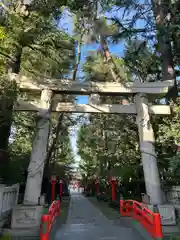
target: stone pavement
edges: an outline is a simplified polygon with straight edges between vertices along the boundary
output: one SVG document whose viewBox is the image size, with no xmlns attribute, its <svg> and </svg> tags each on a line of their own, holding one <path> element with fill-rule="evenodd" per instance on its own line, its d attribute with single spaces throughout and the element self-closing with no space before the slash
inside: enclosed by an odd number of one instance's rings
<svg viewBox="0 0 180 240">
<path fill-rule="evenodd" d="M 126 240 L 143 240 L 143 238 L 134 230 L 126 225 L 122 217 L 122 223 L 119 225 L 115 225 L 112 221 L 107 219 L 89 200 L 80 194 L 75 193 L 71 195 L 71 199 L 68 216 L 66 224 L 62 226 L 56 230 L 54 236 L 50 240 L 121 240 L 119 239 Z M 57 228 L 57 224 L 55 223 L 56 227 Z"/>
</svg>

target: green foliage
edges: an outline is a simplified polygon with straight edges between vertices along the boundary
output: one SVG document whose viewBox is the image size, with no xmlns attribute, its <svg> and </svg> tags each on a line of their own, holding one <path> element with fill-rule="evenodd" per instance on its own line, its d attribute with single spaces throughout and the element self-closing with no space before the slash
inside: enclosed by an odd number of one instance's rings
<svg viewBox="0 0 180 240">
<path fill-rule="evenodd" d="M 114 175 L 120 177 L 125 180 L 126 177 L 131 177 L 135 176 L 138 166 L 140 158 L 138 147 L 138 142 L 135 123 L 133 123 L 133 119 L 124 117 L 118 117 L 114 115 L 99 115 L 98 117 L 94 115 L 93 117 L 91 116 L 90 122 L 80 128 L 78 136 L 78 143 L 79 155 L 81 156 L 82 160 L 81 166 L 83 167 L 82 171 L 85 175 L 89 176 L 96 175 L 103 177 L 103 178 L 109 175 Z M 126 170 L 132 173 L 129 175 L 126 174 Z M 108 126 L 113 126 L 112 129 Z"/>
<path fill-rule="evenodd" d="M 61 135 L 61 136 L 59 140 L 60 148 L 57 149 L 56 162 L 62 162 L 67 165 L 73 164 L 74 162 L 74 156 L 72 150 L 72 148 L 69 135 L 63 135 L 65 134 Z"/>
<path fill-rule="evenodd" d="M 177 98 L 176 102 L 171 104 L 171 108 L 172 112 L 170 116 L 162 117 L 156 117 L 152 118 L 152 121 L 155 134 L 156 142 L 156 151 L 157 153 L 160 170 L 161 175 L 162 175 L 164 180 L 167 181 L 172 180 L 175 182 L 179 182 L 179 177 L 176 176 L 174 172 L 172 175 L 172 165 L 174 165 L 174 161 L 176 162 L 177 157 L 176 155 L 176 151 L 178 144 L 179 146 L 180 138 L 179 130 L 180 124 L 179 118 L 180 116 L 180 111 L 179 104 L 180 98 Z"/>
<path fill-rule="evenodd" d="M 4 27 L 0 27 L 0 40 L 1 42 L 4 38 L 5 40 L 6 35 Z"/>
<path fill-rule="evenodd" d="M 146 42 L 145 41 L 135 40 L 129 40 L 126 45 L 125 56 L 124 60 L 126 65 L 130 68 L 132 73 L 137 77 L 139 77 L 142 82 L 147 81 L 156 81 L 161 79 L 160 61 L 160 57 L 159 57 L 153 53 L 151 49 L 148 47 Z"/>
<path fill-rule="evenodd" d="M 170 240 L 180 240 L 180 236 L 174 236 L 170 238 L 172 239 Z"/>
<path fill-rule="evenodd" d="M 101 52 L 90 52 L 89 56 L 87 56 L 86 61 L 83 67 L 84 73 L 85 71 L 86 80 L 93 81 L 114 81 L 114 80 L 111 73 L 109 69 L 109 63 L 105 62 L 104 58 Z M 125 66 L 124 61 L 122 58 L 118 58 L 115 56 L 113 56 L 113 59 L 115 63 L 118 67 L 119 74 L 122 78 L 126 80 L 126 81 L 131 79 L 131 74 L 128 68 Z"/>
<path fill-rule="evenodd" d="M 52 157 L 50 158 L 50 162 L 48 171 L 49 172 L 44 174 L 56 174 L 66 179 L 70 177 L 70 172 L 71 166 L 75 161 L 74 154 L 72 148 L 70 139 L 69 128 L 71 125 L 71 119 L 69 115 L 64 114 L 62 120 L 61 125 L 59 129 L 59 133 L 57 132 L 55 133 L 54 131 L 57 125 L 57 119 L 56 121 L 54 117 L 52 120 L 52 130 L 50 136 L 50 142 L 49 146 L 51 146 L 51 142 L 53 142 L 54 135 L 57 134 L 57 140 L 55 145 L 53 149 L 52 150 Z"/>
<path fill-rule="evenodd" d="M 7 75 L 6 77 L 5 75 L 0 77 L 0 93 L 1 91 L 0 100 L 0 109 L 4 109 L 6 103 L 9 102 L 10 102 L 11 99 L 14 99 L 15 100 L 17 96 L 17 87 L 14 81 L 10 81 Z M 2 114 L 4 114 L 3 112 L 2 110 Z M 0 113 L 1 115 L 1 110 Z"/>
<path fill-rule="evenodd" d="M 179 152 L 171 159 L 170 164 L 170 168 L 174 177 L 178 179 L 179 177 L 180 179 L 180 154 Z"/>
<path fill-rule="evenodd" d="M 99 41 L 98 36 L 101 35 L 104 37 L 106 42 L 101 43 L 101 51 L 97 52 L 91 52 L 87 58 L 83 67 L 86 81 L 90 80 L 105 81 L 115 81 L 112 74 L 112 70 L 122 78 L 116 78 L 122 83 L 121 79 L 128 81 L 139 78 L 142 82 L 146 81 L 150 82 L 162 79 L 161 66 L 161 57 L 159 53 L 159 46 L 161 46 L 161 42 L 157 43 L 156 39 L 153 32 L 155 28 L 154 21 L 150 8 L 143 6 L 135 1 L 116 1 L 116 5 L 125 12 L 119 17 L 111 19 L 115 26 L 114 31 L 111 25 L 107 26 L 105 19 L 102 18 L 94 22 L 93 41 Z M 86 124 L 81 127 L 78 136 L 78 144 L 79 154 L 82 158 L 81 165 L 81 169 L 83 176 L 90 176 L 97 175 L 102 177 L 106 177 L 110 174 L 122 177 L 126 182 L 129 178 L 142 178 L 142 168 L 140 165 L 140 154 L 138 149 L 139 143 L 135 121 L 133 117 L 123 117 L 95 115 L 90 115 Z M 158 156 L 158 162 L 161 175 L 163 179 L 169 180 L 173 176 L 170 177 L 169 165 L 173 161 L 172 157 L 176 155 L 174 145 L 179 143 L 179 116 L 178 103 L 172 105 L 172 115 L 165 117 L 153 117 L 152 121 L 156 139 L 156 149 Z M 111 55 L 112 61 L 107 63 L 104 56 L 105 54 L 110 55 L 107 42 L 118 42 L 122 40 L 126 40 L 125 58 L 119 59 Z M 109 98 L 102 96 L 101 103 L 119 103 L 120 99 L 115 97 Z M 109 153 L 110 147 L 110 142 L 114 137 L 116 140 L 116 148 L 113 153 Z M 140 18 L 148 22 L 144 27 L 137 29 L 136 24 Z M 106 35 L 108 27 L 112 33 L 107 40 Z M 110 2 L 106 0 L 106 8 L 113 7 Z M 160 100 L 161 95 L 158 99 L 149 100 L 157 104 Z M 105 126 L 113 126 L 114 130 L 107 130 Z M 129 14 L 129 21 L 125 20 Z M 114 60 L 115 64 L 112 64 Z"/>
<path fill-rule="evenodd" d="M 13 72 L 23 74 L 27 76 L 36 77 L 53 77 L 58 78 L 63 76 L 66 72 L 68 74 L 75 57 L 75 53 L 74 40 L 67 34 L 58 27 L 58 21 L 61 16 L 62 10 L 62 6 L 67 3 L 64 1 L 31 1 L 30 5 L 26 6 L 16 1 L 9 0 L 4 3 L 1 1 L 0 8 L 1 15 L 0 20 L 1 31 L 6 36 L 0 39 L 0 73 L 1 75 L 8 72 Z M 0 87 L 1 91 L 0 98 L 0 133 L 3 133 L 4 138 L 0 138 L 2 142 L 1 147 L 5 145 L 4 143 L 8 140 L 11 122 L 13 121 L 13 131 L 15 131 L 14 141 L 9 148 L 11 161 L 10 162 L 9 171 L 2 171 L 0 174 L 6 182 L 10 182 L 24 181 L 24 177 L 23 175 L 27 168 L 29 160 L 35 127 L 33 114 L 20 113 L 16 114 L 14 119 L 12 119 L 12 106 L 16 96 L 21 97 L 16 88 L 16 83 L 5 80 L 5 82 L 1 76 L 0 81 Z M 67 148 L 65 155 L 72 150 Z M 5 132 L 3 123 L 7 125 L 6 131 Z M 65 162 L 73 160 L 69 154 L 69 159 Z M 33 121 L 30 124 L 29 120 Z"/>
<path fill-rule="evenodd" d="M 0 15 L 0 76 L 10 70 L 33 78 L 37 77 L 60 78 L 65 74 L 69 74 L 73 67 L 78 69 L 79 61 L 81 57 L 81 48 L 75 61 L 75 46 L 80 46 L 86 42 L 100 42 L 101 50 L 88 56 L 83 66 L 86 81 L 117 81 L 123 83 L 138 78 L 142 81 L 155 81 L 161 79 L 161 61 L 159 52 L 161 48 L 161 42 L 157 42 L 154 32 L 155 28 L 154 19 L 152 15 L 152 6 L 140 5 L 137 0 L 116 1 L 102 0 L 98 2 L 104 10 L 121 9 L 122 15 L 117 14 L 116 18 L 108 19 L 97 15 L 99 11 L 97 1 L 51 0 L 45 1 L 41 0 L 33 1 L 26 7 L 18 1 L 7 0 L 4 4 L 1 0 Z M 137 129 L 134 117 L 110 115 L 98 115 L 89 115 L 85 125 L 81 126 L 78 136 L 78 144 L 79 154 L 82 158 L 81 169 L 84 176 L 98 175 L 104 178 L 111 174 L 121 177 L 123 181 L 129 181 L 129 178 L 141 178 L 140 156 Z M 155 116 L 152 120 L 156 141 L 156 147 L 161 175 L 168 180 L 173 177 L 177 179 L 179 175 L 179 159 L 173 146 L 180 143 L 179 99 L 172 105 L 173 115 L 162 118 Z M 4 178 L 8 178 L 12 174 L 14 181 L 24 181 L 17 173 L 22 172 L 27 168 L 28 160 L 30 154 L 34 125 L 34 116 L 30 114 L 19 113 L 14 115 L 13 124 L 16 133 L 14 142 L 10 145 L 11 159 L 10 173 L 5 174 Z M 71 148 L 68 129 L 70 120 L 64 118 L 65 127 L 61 128 L 52 161 L 68 165 L 74 162 L 74 157 Z M 18 93 L 15 83 L 4 81 L 1 76 L 0 84 L 1 93 L 0 98 L 0 128 L 6 122 L 11 123 L 12 109 L 7 107 L 10 98 L 10 106 Z M 172 15 L 171 19 L 163 27 L 171 42 L 174 65 L 179 66 L 179 34 L 180 19 L 178 13 Z M 62 12 L 66 7 L 74 17 L 74 34 L 73 38 L 60 29 L 58 25 Z M 125 58 L 119 58 L 111 54 L 108 48 L 109 43 L 116 43 L 120 41 L 126 41 Z M 104 96 L 100 98 L 103 103 L 120 103 L 123 97 L 108 97 Z M 179 3 L 176 1 L 168 7 L 173 14 L 179 7 Z M 140 30 L 136 27 L 139 20 L 146 23 Z M 152 103 L 158 103 L 160 99 L 153 99 Z M 109 126 L 114 126 L 110 130 Z M 50 141 L 53 134 L 51 132 Z M 156 32 L 159 33 L 159 27 Z"/>
<path fill-rule="evenodd" d="M 9 55 L 10 59 L 14 53 L 13 49 L 15 44 L 23 48 L 21 59 L 21 71 L 26 74 L 42 75 L 49 76 L 55 76 L 59 75 L 68 70 L 74 57 L 74 44 L 73 40 L 66 34 L 59 29 L 58 30 L 57 22 L 53 20 L 53 16 L 51 14 L 47 15 L 41 12 L 42 9 L 36 9 L 36 4 L 33 9 L 28 11 L 28 16 L 26 17 L 16 12 L 16 7 L 13 11 L 10 7 L 9 10 L 4 17 L 5 19 L 6 38 L 2 42 L 0 48 L 5 55 Z M 2 59 L 7 58 L 3 55 L 1 55 Z M 59 67 L 62 63 L 62 68 L 60 69 Z M 40 68 L 36 69 L 38 65 Z M 6 64 L 6 61 L 3 62 Z"/>
<path fill-rule="evenodd" d="M 7 234 L 3 235 L 4 236 L 0 239 L 5 240 L 11 240 L 11 235 L 10 234 Z"/>
<path fill-rule="evenodd" d="M 3 171 L 3 168 L 0 169 L 0 174 L 2 178 L 3 178 L 5 182 L 11 184 L 19 182 L 24 182 L 25 180 L 25 173 L 27 169 L 27 167 L 29 163 L 29 159 L 32 147 L 33 136 L 35 129 L 35 120 L 34 122 L 35 117 L 34 114 L 30 113 L 25 113 L 19 112 L 21 113 L 14 113 L 14 115 L 12 127 L 12 134 L 11 138 L 13 138 L 13 142 L 11 143 L 9 147 L 10 155 L 10 162 L 8 166 L 8 168 L 6 172 Z"/>
</svg>

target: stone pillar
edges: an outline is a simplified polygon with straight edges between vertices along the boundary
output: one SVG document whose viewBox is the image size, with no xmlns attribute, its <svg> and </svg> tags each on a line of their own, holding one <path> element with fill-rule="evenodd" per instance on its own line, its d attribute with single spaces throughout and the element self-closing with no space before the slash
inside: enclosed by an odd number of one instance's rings
<svg viewBox="0 0 180 240">
<path fill-rule="evenodd" d="M 140 148 L 142 159 L 143 169 L 147 195 L 150 197 L 150 203 L 153 204 L 162 204 L 162 195 L 160 181 L 159 173 L 157 163 L 157 157 L 155 152 L 154 141 L 155 143 L 154 136 L 152 126 L 150 122 L 149 110 L 148 105 L 148 100 L 146 95 L 144 94 L 137 94 L 135 97 L 136 106 L 137 114 L 137 122 L 139 134 L 140 144 Z"/>
<path fill-rule="evenodd" d="M 50 116 L 51 112 L 50 107 L 51 103 L 52 95 L 53 94 L 51 90 L 43 90 L 41 94 L 41 104 L 40 104 L 42 111 L 38 113 L 37 126 L 35 137 L 33 143 L 29 166 L 28 169 L 28 175 L 26 185 L 24 200 L 23 204 L 26 205 L 37 205 L 41 192 L 41 187 L 43 175 L 44 167 L 47 151 L 48 142 L 50 127 Z"/>
</svg>

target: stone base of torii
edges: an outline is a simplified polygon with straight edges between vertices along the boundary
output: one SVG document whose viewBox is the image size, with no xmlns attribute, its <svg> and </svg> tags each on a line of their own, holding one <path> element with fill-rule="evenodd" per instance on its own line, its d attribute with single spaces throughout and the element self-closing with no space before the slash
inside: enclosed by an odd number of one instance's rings
<svg viewBox="0 0 180 240">
<path fill-rule="evenodd" d="M 154 95 L 165 94 L 174 86 L 170 80 L 165 83 L 142 83 L 139 85 L 132 85 L 125 87 L 117 83 L 90 83 L 90 85 L 84 85 L 79 83 L 69 82 L 69 83 L 57 80 L 55 85 L 55 80 L 52 78 L 52 82 L 48 80 L 40 83 L 28 80 L 24 76 L 22 80 L 18 76 L 17 82 L 19 83 L 21 90 L 29 90 L 41 92 L 41 97 L 40 104 L 30 104 L 30 111 L 34 111 L 38 112 L 36 136 L 34 140 L 33 145 L 28 172 L 24 201 L 22 206 L 17 206 L 13 209 L 12 218 L 12 228 L 39 228 L 41 216 L 43 210 L 43 206 L 38 206 L 38 201 L 40 197 L 42 180 L 44 168 L 44 162 L 46 157 L 50 127 L 50 116 L 52 108 L 54 109 L 51 103 L 54 91 L 61 93 L 62 92 L 68 94 L 91 94 L 93 93 L 113 95 L 113 94 L 120 95 L 123 93 L 135 95 L 135 102 L 133 109 L 131 104 L 126 106 L 122 109 L 120 105 L 112 110 L 114 105 L 105 108 L 107 112 L 99 111 L 108 114 L 114 113 L 115 110 L 119 113 L 133 114 L 137 114 L 137 121 L 140 143 L 140 148 L 142 159 L 146 189 L 146 192 L 150 200 L 149 204 L 152 206 L 157 205 L 164 205 L 161 188 L 156 155 L 154 147 L 154 136 L 152 126 L 151 127 L 149 112 L 152 107 L 148 102 L 148 94 Z M 174 217 L 174 209 L 170 206 L 166 205 L 165 210 L 162 212 L 164 219 L 168 213 L 167 219 L 170 215 Z M 169 114 L 171 111 L 163 112 L 158 108 L 154 107 L 156 114 Z M 102 108 L 100 104 L 95 105 L 91 103 L 87 104 L 94 107 L 92 108 L 94 109 Z M 27 110 L 20 106 L 22 105 L 17 105 L 17 110 Z M 66 112 L 77 112 L 73 109 L 67 110 L 69 109 L 63 110 Z M 98 110 L 93 110 L 92 112 L 98 112 Z M 29 103 L 25 103 L 27 108 Z M 167 110 L 167 106 L 163 109 Z M 14 74 L 13 77 L 17 78 Z M 143 91 L 146 93 L 141 93 Z"/>
</svg>

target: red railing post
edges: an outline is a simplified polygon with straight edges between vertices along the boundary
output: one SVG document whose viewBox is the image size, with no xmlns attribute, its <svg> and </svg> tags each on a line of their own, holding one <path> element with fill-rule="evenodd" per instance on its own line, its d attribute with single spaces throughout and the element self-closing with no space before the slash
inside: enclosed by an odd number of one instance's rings
<svg viewBox="0 0 180 240">
<path fill-rule="evenodd" d="M 40 240 L 49 240 L 50 220 L 50 215 L 43 215 L 41 219 L 40 234 Z"/>
<path fill-rule="evenodd" d="M 124 213 L 123 209 L 124 205 L 124 200 L 120 200 L 120 213 L 123 217 Z"/>
<path fill-rule="evenodd" d="M 60 200 L 56 201 L 53 201 L 50 207 L 49 206 L 48 214 L 42 216 L 41 220 L 40 233 L 40 240 L 49 240 L 49 234 L 54 221 L 56 217 L 58 217 L 60 214 Z"/>
<path fill-rule="evenodd" d="M 163 235 L 161 221 L 160 215 L 159 213 L 155 213 L 153 214 L 154 222 L 154 232 L 153 234 L 155 238 L 159 240 L 162 239 L 163 239 Z"/>
<path fill-rule="evenodd" d="M 132 204 L 133 210 L 133 212 L 131 212 L 133 218 L 136 219 L 136 213 L 137 215 L 136 210 L 136 204 L 133 200 L 133 206 Z"/>
<path fill-rule="evenodd" d="M 146 215 L 145 208 L 143 205 L 141 211 L 142 218 L 141 222 L 143 225 L 144 227 L 146 224 Z"/>
<path fill-rule="evenodd" d="M 132 209 L 133 207 L 131 202 L 125 201 L 126 215 L 127 216 L 132 216 Z"/>
</svg>

